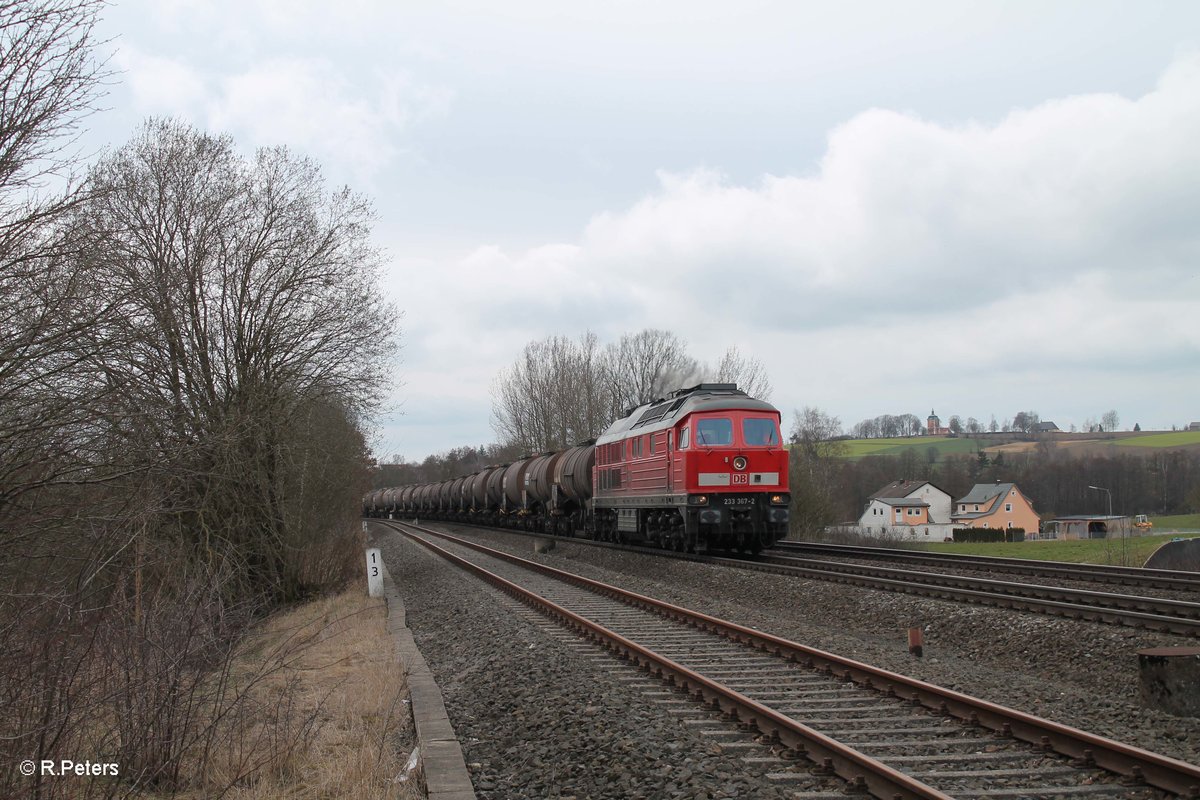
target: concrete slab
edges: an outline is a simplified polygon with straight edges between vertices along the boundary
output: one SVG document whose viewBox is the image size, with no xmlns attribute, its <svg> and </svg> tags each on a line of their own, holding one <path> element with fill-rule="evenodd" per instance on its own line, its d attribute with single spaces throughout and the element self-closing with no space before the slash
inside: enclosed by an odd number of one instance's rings
<svg viewBox="0 0 1200 800">
<path fill-rule="evenodd" d="M 427 793 L 429 800 L 475 800 L 475 795 L 462 751 L 447 714 L 441 692 L 413 638 L 411 630 L 406 627 L 403 600 L 384 564 L 384 591 L 388 612 L 387 628 L 396 648 L 397 655 L 406 672 L 410 701 Z"/>
</svg>

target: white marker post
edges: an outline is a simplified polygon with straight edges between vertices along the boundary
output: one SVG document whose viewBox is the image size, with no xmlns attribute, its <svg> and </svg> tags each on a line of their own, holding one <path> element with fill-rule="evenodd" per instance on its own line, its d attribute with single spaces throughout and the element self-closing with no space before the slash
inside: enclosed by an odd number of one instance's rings
<svg viewBox="0 0 1200 800">
<path fill-rule="evenodd" d="M 367 572 L 368 588 L 368 593 L 370 597 L 383 597 L 383 583 L 382 562 L 379 548 L 368 548 L 365 552 Z"/>
</svg>

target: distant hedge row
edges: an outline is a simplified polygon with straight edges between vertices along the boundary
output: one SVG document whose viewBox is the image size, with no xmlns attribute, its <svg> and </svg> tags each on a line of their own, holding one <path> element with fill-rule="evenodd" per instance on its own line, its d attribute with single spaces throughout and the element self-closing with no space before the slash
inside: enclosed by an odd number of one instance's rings
<svg viewBox="0 0 1200 800">
<path fill-rule="evenodd" d="M 1025 530 L 1021 528 L 1000 529 L 988 528 L 961 528 L 953 530 L 953 541 L 957 543 L 983 543 L 1011 541 L 1016 542 L 1021 542 L 1025 540 Z"/>
</svg>

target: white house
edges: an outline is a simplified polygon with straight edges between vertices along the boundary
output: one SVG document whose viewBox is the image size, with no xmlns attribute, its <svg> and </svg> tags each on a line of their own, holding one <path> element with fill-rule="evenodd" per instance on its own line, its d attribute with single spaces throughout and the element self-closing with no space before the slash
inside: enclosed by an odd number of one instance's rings
<svg viewBox="0 0 1200 800">
<path fill-rule="evenodd" d="M 925 541 L 941 541 L 952 534 L 951 518 L 952 500 L 949 494 L 930 482 L 901 480 L 889 484 L 870 496 L 863 514 L 858 521 L 858 532 L 875 537 Z"/>
</svg>

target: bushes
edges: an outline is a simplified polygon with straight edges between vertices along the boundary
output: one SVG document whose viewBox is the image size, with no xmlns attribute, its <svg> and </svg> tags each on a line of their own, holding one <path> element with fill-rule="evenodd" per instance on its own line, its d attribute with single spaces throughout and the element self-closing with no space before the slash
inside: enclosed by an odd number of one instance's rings
<svg viewBox="0 0 1200 800">
<path fill-rule="evenodd" d="M 248 627 L 275 607 L 337 587 L 357 564 L 358 508 L 369 478 L 363 421 L 381 395 L 394 342 L 393 310 L 379 300 L 378 259 L 369 243 L 370 204 L 346 191 L 326 192 L 315 165 L 279 149 L 245 161 L 230 141 L 175 124 L 151 122 L 135 140 L 91 169 L 89 189 L 36 237 L 62 245 L 33 255 L 0 236 L 0 560 L 0 761 L 82 759 L 118 761 L 121 777 L 78 782 L 0 771 L 0 797 L 121 796 L 152 788 L 168 793 L 188 783 L 186 772 L 205 769 L 216 742 L 214 720 L 264 719 L 287 703 L 251 708 L 243 684 L 231 682 L 230 661 Z M 306 722 L 294 715 L 269 721 L 273 752 L 286 753 L 304 739 Z M 13 251 L 23 270 L 4 270 Z M 264 767 L 253 754 L 244 770 Z"/>
<path fill-rule="evenodd" d="M 307 724 L 286 701 L 250 706 L 243 675 L 235 683 L 230 661 L 249 625 L 277 606 L 337 586 L 357 561 L 356 534 L 359 500 L 368 485 L 363 421 L 382 397 L 396 340 L 393 309 L 381 300 L 370 203 L 345 189 L 327 191 L 317 165 L 278 147 L 244 159 L 228 137 L 210 136 L 182 124 L 152 120 L 129 144 L 89 167 L 86 186 L 72 180 L 59 196 L 43 190 L 85 170 L 67 151 L 103 82 L 106 70 L 90 56 L 99 0 L 18 0 L 0 5 L 0 102 L 0 450 L 0 758 L 0 763 L 86 758 L 120 762 L 120 777 L 68 782 L 0 769 L 0 797 L 115 797 L 154 788 L 168 794 L 186 782 L 184 769 L 205 769 L 220 743 L 215 721 L 263 721 L 282 754 L 304 739 Z M 255 753 L 231 782 L 262 766 Z M 259 678 L 282 663 L 266 657 Z"/>
<path fill-rule="evenodd" d="M 1023 542 L 1025 539 L 1025 530 L 1021 528 L 1000 529 L 986 528 L 958 528 L 953 530 L 953 541 L 959 543 Z"/>
</svg>

